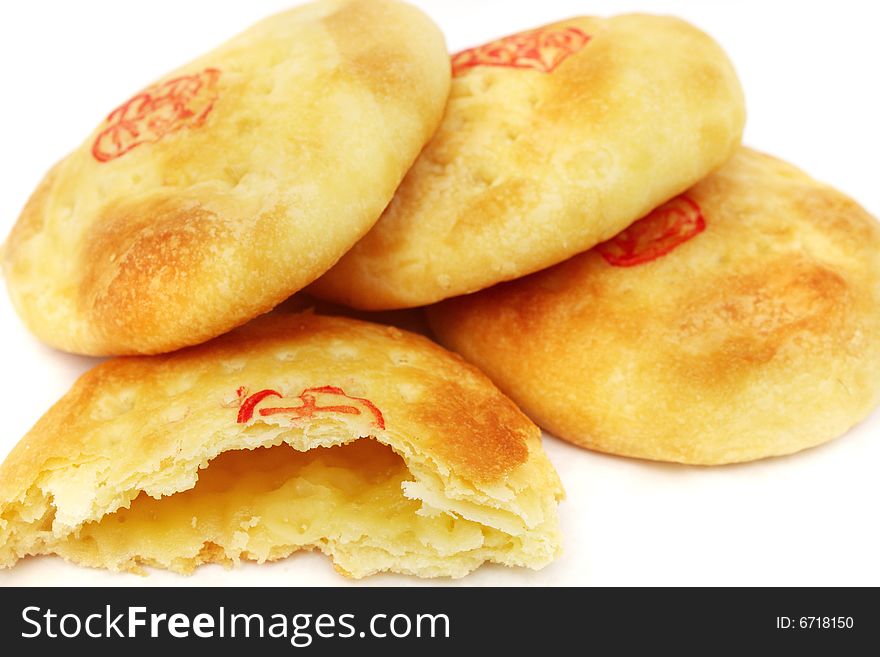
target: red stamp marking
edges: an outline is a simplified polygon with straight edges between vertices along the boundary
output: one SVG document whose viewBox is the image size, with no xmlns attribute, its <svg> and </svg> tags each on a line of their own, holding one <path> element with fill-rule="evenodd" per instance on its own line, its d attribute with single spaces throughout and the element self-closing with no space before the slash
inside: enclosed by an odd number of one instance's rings
<svg viewBox="0 0 880 657">
<path fill-rule="evenodd" d="M 468 69 L 479 66 L 494 66 L 536 70 L 545 73 L 550 73 L 566 59 L 583 48 L 591 37 L 573 26 L 565 28 L 545 28 L 509 36 L 478 47 L 462 51 L 452 56 L 452 73 L 455 77 Z"/>
<path fill-rule="evenodd" d="M 280 392 L 270 389 L 265 389 L 248 396 L 244 387 L 238 388 L 237 393 L 241 400 L 237 419 L 237 423 L 244 424 L 251 420 L 256 412 L 263 417 L 274 415 L 289 415 L 293 421 L 303 418 L 310 418 L 319 413 L 332 413 L 361 415 L 365 409 L 373 416 L 373 425 L 381 429 L 385 429 L 384 417 L 380 410 L 368 399 L 349 396 L 340 388 L 332 386 L 323 386 L 304 390 L 296 399 L 302 403 L 294 406 L 264 406 L 258 409 L 258 405 L 266 399 L 272 397 L 285 398 Z M 333 399 L 341 402 L 345 400 L 350 403 L 318 406 L 319 399 L 325 402 Z"/>
<path fill-rule="evenodd" d="M 169 133 L 185 128 L 199 127 L 211 111 L 217 98 L 216 84 L 221 72 L 214 68 L 208 68 L 198 73 L 179 77 L 148 88 L 141 92 L 113 111 L 107 118 L 108 125 L 98 135 L 92 147 L 92 155 L 100 162 L 107 162 L 123 155 L 141 144 L 157 142 Z"/>
<path fill-rule="evenodd" d="M 626 267 L 642 264 L 656 259 L 666 254 L 703 231 L 707 225 L 698 204 L 683 194 L 671 200 L 636 222 L 615 237 L 597 246 L 597 250 L 611 266 Z"/>
</svg>

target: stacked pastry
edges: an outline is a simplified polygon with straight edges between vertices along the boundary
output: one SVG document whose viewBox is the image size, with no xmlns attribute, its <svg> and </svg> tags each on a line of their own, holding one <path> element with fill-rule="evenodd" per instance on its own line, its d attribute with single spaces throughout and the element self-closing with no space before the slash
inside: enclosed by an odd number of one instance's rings
<svg viewBox="0 0 880 657">
<path fill-rule="evenodd" d="M 740 146 L 745 113 L 742 92 L 729 60 L 712 39 L 681 20 L 639 15 L 559 21 L 449 56 L 438 28 L 416 9 L 394 0 L 323 0 L 265 20 L 218 49 L 163 77 L 114 110 L 76 150 L 52 169 L 28 202 L 4 247 L 3 266 L 13 303 L 30 329 L 50 345 L 76 353 L 117 356 L 84 375 L 20 442 L 0 469 L 0 566 L 48 552 L 85 565 L 121 570 L 157 566 L 187 573 L 203 562 L 275 561 L 303 549 L 323 550 L 341 572 L 356 578 L 386 570 L 423 576 L 462 576 L 486 561 L 540 569 L 558 555 L 560 540 L 556 511 L 563 489 L 542 447 L 539 426 L 585 448 L 649 459 L 713 465 L 785 454 L 834 438 L 867 415 L 880 399 L 880 227 L 857 204 L 783 163 Z M 303 289 L 315 297 L 363 311 L 424 307 L 437 340 L 463 358 L 418 335 L 377 323 L 305 310 L 260 316 Z"/>
</svg>

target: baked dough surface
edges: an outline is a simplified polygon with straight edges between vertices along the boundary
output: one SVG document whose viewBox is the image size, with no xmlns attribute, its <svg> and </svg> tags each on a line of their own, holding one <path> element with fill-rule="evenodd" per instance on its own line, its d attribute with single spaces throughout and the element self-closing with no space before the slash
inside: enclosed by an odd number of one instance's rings
<svg viewBox="0 0 880 657">
<path fill-rule="evenodd" d="M 1 264 L 14 305 L 31 330 L 50 345 L 69 351 L 97 355 L 164 352 L 210 339 L 265 312 L 322 274 L 375 223 L 403 176 L 440 121 L 449 88 L 449 64 L 443 36 L 429 19 L 412 6 L 388 0 L 322 0 L 266 19 L 215 50 L 173 72 L 137 94 L 110 114 L 80 146 L 52 169 L 29 200 L 5 246 Z"/>
<path fill-rule="evenodd" d="M 836 438 L 865 417 L 880 399 L 880 224 L 853 201 L 784 162 L 743 148 L 728 164 L 615 239 L 548 270 L 472 295 L 450 300 L 429 309 L 429 322 L 443 343 L 483 369 L 534 421 L 559 437 L 591 449 L 640 458 L 700 464 L 731 463 L 790 453 Z"/>
<path fill-rule="evenodd" d="M 278 560 L 304 548 L 328 553 L 339 571 L 355 578 L 386 570 L 423 576 L 462 576 L 486 561 L 538 568 L 552 561 L 559 549 L 556 508 L 563 489 L 541 446 L 539 430 L 475 368 L 424 338 L 393 328 L 347 319 L 305 314 L 272 314 L 203 345 L 162 356 L 120 358 L 104 362 L 83 376 L 19 443 L 0 468 L 0 564 L 9 566 L 29 554 L 58 554 L 76 563 L 119 570 L 137 570 L 145 564 L 188 573 L 201 563 Z"/>
<path fill-rule="evenodd" d="M 471 292 L 551 266 L 606 240 L 661 203 L 682 192 L 726 161 L 739 145 L 744 122 L 743 94 L 729 59 L 711 38 L 680 19 L 643 15 L 625 15 L 607 19 L 574 18 L 454 56 L 452 90 L 443 122 L 408 174 L 377 225 L 327 273 L 308 289 L 317 296 L 366 310 L 412 307 Z"/>
</svg>

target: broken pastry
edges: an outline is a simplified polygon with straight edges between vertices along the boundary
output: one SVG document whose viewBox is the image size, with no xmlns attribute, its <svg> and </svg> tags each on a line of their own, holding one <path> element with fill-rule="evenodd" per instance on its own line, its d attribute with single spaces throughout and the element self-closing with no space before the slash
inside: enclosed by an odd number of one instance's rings
<svg viewBox="0 0 880 657">
<path fill-rule="evenodd" d="M 556 507 L 563 493 L 557 476 L 542 448 L 539 430 L 475 368 L 421 336 L 361 321 L 305 314 L 268 315 L 208 343 L 164 356 L 118 358 L 102 363 L 82 377 L 13 450 L 0 469 L 0 564 L 8 567 L 27 555 L 54 554 L 87 566 L 136 571 L 145 564 L 185 573 L 206 562 L 277 561 L 301 549 L 326 552 L 341 573 L 356 578 L 387 570 L 427 577 L 461 577 L 486 561 L 541 569 L 559 550 Z"/>
</svg>

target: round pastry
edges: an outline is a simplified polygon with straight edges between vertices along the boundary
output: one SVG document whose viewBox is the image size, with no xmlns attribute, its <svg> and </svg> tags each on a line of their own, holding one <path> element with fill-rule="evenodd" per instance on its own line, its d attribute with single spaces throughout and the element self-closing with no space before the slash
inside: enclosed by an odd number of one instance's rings
<svg viewBox="0 0 880 657">
<path fill-rule="evenodd" d="M 366 310 L 413 307 L 468 293 L 548 267 L 610 238 L 656 206 L 688 188 L 730 158 L 740 141 L 744 120 L 743 94 L 728 58 L 711 38 L 679 19 L 628 14 L 610 19 L 573 18 L 459 53 L 452 58 L 453 82 L 445 118 L 372 231 L 309 289 L 314 295 Z"/>
<path fill-rule="evenodd" d="M 213 341 L 168 355 L 107 360 L 83 376 L 15 447 L 0 469 L 0 566 L 10 566 L 28 554 L 57 554 L 76 563 L 116 570 L 137 570 L 144 564 L 188 573 L 201 563 L 276 560 L 303 549 L 317 549 L 329 555 L 340 572 L 355 578 L 387 570 L 424 576 L 462 576 L 487 561 L 540 569 L 558 553 L 557 504 L 563 493 L 558 478 L 542 448 L 540 432 L 481 372 L 427 339 L 389 327 L 324 315 L 278 313 L 263 317 Z"/>
<path fill-rule="evenodd" d="M 780 161 L 744 148 L 724 167 L 677 198 L 660 207 L 610 241 L 551 269 L 466 297 L 447 301 L 429 310 L 429 322 L 442 342 L 479 366 L 539 424 L 559 437 L 595 450 L 634 457 L 697 464 L 732 463 L 795 452 L 840 436 L 867 415 L 880 399 L 880 225 L 852 200 Z"/>
<path fill-rule="evenodd" d="M 54 167 L 31 197 L 5 245 L 2 264 L 13 303 L 31 330 L 48 343 L 63 350 L 96 355 L 164 352 L 210 339 L 268 310 L 322 274 L 375 223 L 405 173 L 441 119 L 449 87 L 449 61 L 443 38 L 436 26 L 416 8 L 388 0 L 326 0 L 268 18 L 217 49 L 160 79 L 112 111 L 78 149 Z"/>
</svg>

